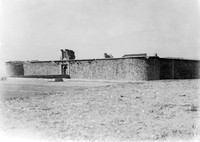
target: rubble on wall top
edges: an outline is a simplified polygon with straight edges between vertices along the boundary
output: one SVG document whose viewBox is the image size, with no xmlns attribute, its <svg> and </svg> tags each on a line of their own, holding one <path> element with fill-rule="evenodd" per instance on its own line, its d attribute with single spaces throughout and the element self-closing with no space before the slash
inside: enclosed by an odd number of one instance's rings
<svg viewBox="0 0 200 142">
<path fill-rule="evenodd" d="M 61 49 L 61 56 L 60 60 L 64 60 L 75 59 L 75 52 L 73 50 L 65 49 Z"/>
<path fill-rule="evenodd" d="M 122 56 L 122 58 L 133 57 L 147 57 L 147 53 L 141 53 L 139 54 L 126 54 Z"/>
</svg>

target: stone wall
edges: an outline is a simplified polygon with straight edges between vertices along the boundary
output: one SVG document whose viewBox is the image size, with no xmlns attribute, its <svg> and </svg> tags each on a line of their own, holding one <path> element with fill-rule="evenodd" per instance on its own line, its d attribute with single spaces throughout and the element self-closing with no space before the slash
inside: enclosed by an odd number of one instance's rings
<svg viewBox="0 0 200 142">
<path fill-rule="evenodd" d="M 25 62 L 24 65 L 24 74 L 25 76 L 36 75 L 60 75 L 61 73 L 61 66 L 59 62 L 55 63 L 57 62 L 35 62 L 33 63 L 29 62 Z"/>
<path fill-rule="evenodd" d="M 116 58 L 112 59 L 108 59 L 88 60 L 82 60 L 70 61 L 70 77 L 73 78 L 79 78 L 94 79 L 98 79 L 117 80 L 144 80 L 153 79 L 153 77 L 158 78 L 157 73 L 159 71 L 155 70 L 159 68 L 155 68 L 151 66 L 155 64 L 152 62 L 148 65 L 149 61 L 145 58 L 129 58 L 125 59 L 121 58 L 117 59 Z M 155 72 L 151 72 L 152 76 L 151 78 L 148 77 L 148 73 L 150 73 L 146 70 L 149 69 L 156 71 Z"/>
<path fill-rule="evenodd" d="M 147 66 L 146 71 L 147 69 L 147 75 L 148 79 L 146 80 L 159 80 L 160 78 L 160 61 L 158 57 L 149 57 L 150 58 L 146 59 L 147 61 Z"/>
<path fill-rule="evenodd" d="M 70 75 L 70 78 L 81 79 L 92 79 L 115 80 L 132 80 L 136 81 L 141 80 L 148 80 L 171 79 L 189 79 L 200 78 L 200 61 L 194 60 L 172 59 L 153 57 L 146 58 L 144 57 L 135 57 L 131 58 L 121 58 L 99 59 L 77 60 L 55 61 L 47 61 L 25 62 L 6 62 L 7 72 L 9 76 L 22 76 L 22 75 L 26 76 L 57 75 L 62 75 L 61 66 L 67 64 L 67 71 L 66 75 Z"/>
<path fill-rule="evenodd" d="M 200 61 L 194 60 L 175 59 L 167 59 L 161 58 L 160 61 L 160 79 L 191 79 L 200 78 Z"/>
<path fill-rule="evenodd" d="M 174 68 L 173 64 L 173 60 L 171 59 L 160 59 L 160 79 L 173 79 L 174 78 L 173 75 L 173 70 L 174 72 L 173 66 Z"/>
<path fill-rule="evenodd" d="M 23 62 L 21 61 L 16 61 L 12 62 L 6 62 L 6 72 L 8 76 L 12 77 L 23 76 L 24 75 L 24 71 Z"/>
<path fill-rule="evenodd" d="M 193 79 L 200 78 L 200 63 L 199 61 L 191 60 L 175 60 L 174 65 L 175 69 L 174 73 L 175 72 L 174 78 L 177 79 Z"/>
</svg>

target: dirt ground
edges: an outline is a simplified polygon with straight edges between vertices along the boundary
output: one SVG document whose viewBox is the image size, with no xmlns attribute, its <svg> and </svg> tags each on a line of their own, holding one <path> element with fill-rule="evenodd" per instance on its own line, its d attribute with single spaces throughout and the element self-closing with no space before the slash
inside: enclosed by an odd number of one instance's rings
<svg viewBox="0 0 200 142">
<path fill-rule="evenodd" d="M 55 82 L 55 80 L 53 79 L 41 79 L 21 78 L 9 78 L 8 80 L 4 81 L 0 81 L 0 92 L 1 96 L 0 97 L 5 99 L 6 98 L 28 97 L 33 96 L 36 94 L 47 93 L 59 93 L 68 91 L 68 88 L 79 88 L 91 87 L 95 87 L 104 86 L 112 84 L 113 81 L 109 82 L 108 81 L 104 81 L 92 80 L 94 81 L 88 80 L 78 80 L 72 79 L 74 80 L 65 79 L 65 81 L 63 82 Z"/>
<path fill-rule="evenodd" d="M 171 80 L 155 81 L 133 82 L 111 82 L 66 80 L 63 82 L 51 82 L 47 80 L 41 80 L 33 79 L 29 80 L 23 79 L 15 79 L 1 82 L 1 102 L 0 100 L 1 131 L 7 141 L 9 140 L 14 141 L 21 138 L 31 141 L 89 141 L 161 141 L 165 140 L 170 141 L 187 141 L 200 140 L 198 136 L 200 133 L 199 121 L 200 87 L 200 80 Z"/>
</svg>

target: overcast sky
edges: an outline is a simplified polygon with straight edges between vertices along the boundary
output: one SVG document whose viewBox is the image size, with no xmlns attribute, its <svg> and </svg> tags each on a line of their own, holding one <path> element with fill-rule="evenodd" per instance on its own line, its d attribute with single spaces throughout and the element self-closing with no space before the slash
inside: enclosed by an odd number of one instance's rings
<svg viewBox="0 0 200 142">
<path fill-rule="evenodd" d="M 200 5 L 198 0 L 2 0 L 1 7 L 1 35 L 0 39 L 1 53 L 5 61 L 14 60 L 57 60 L 61 57 L 60 49 L 71 49 L 75 51 L 76 59 L 89 58 L 103 58 L 103 53 L 107 53 L 111 54 L 115 57 L 120 57 L 125 54 L 144 53 L 151 55 L 155 53 L 162 57 L 181 57 L 186 58 L 199 59 L 200 39 L 199 19 L 200 12 L 199 7 Z"/>
</svg>

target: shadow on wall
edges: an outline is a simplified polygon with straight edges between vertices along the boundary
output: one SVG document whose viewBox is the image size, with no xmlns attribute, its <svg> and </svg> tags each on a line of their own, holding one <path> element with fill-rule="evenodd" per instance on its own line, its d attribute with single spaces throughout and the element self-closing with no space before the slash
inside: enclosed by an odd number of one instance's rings
<svg viewBox="0 0 200 142">
<path fill-rule="evenodd" d="M 60 79 L 61 78 L 70 79 L 70 76 L 68 75 L 29 75 L 25 76 L 20 76 L 23 78 L 39 78 L 52 79 Z"/>
<path fill-rule="evenodd" d="M 6 72 L 8 76 L 13 77 L 23 76 L 24 74 L 24 70 L 23 63 L 25 62 L 21 61 L 15 61 L 11 62 L 7 62 L 6 65 Z"/>
<path fill-rule="evenodd" d="M 160 79 L 195 79 L 200 78 L 200 62 L 198 61 L 193 60 L 189 60 L 171 59 L 160 59 Z"/>
</svg>

